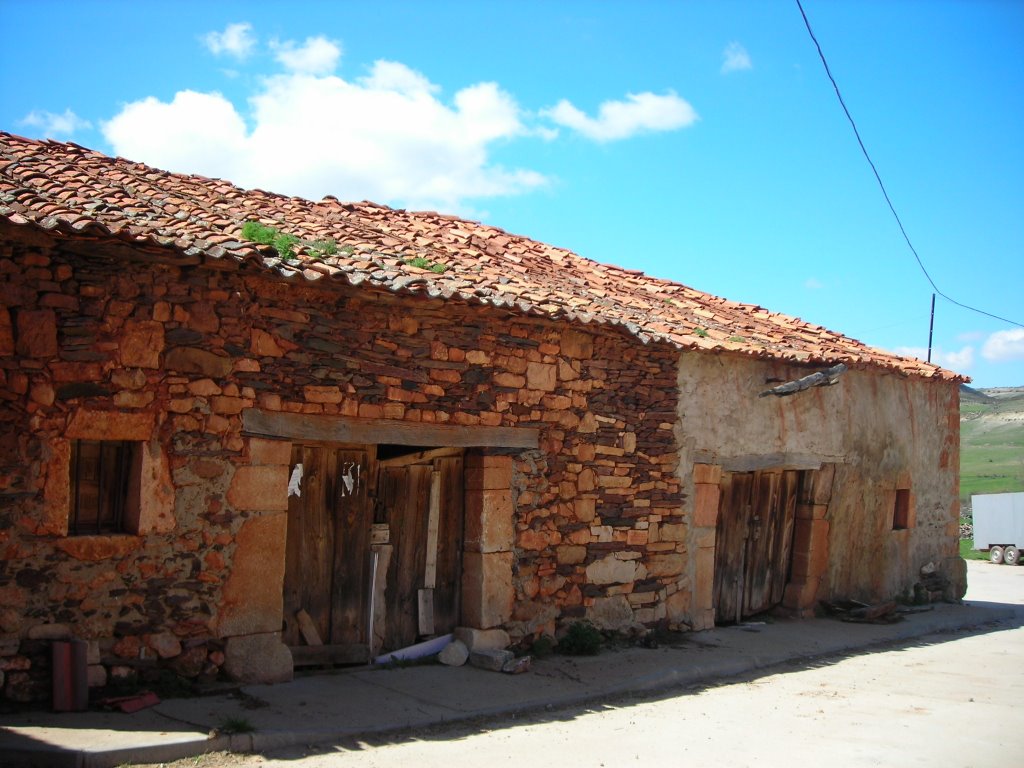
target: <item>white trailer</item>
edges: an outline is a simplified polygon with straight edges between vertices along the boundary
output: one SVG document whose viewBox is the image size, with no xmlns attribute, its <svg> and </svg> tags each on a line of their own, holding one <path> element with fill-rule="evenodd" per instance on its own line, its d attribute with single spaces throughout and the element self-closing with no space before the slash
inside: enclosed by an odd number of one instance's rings
<svg viewBox="0 0 1024 768">
<path fill-rule="evenodd" d="M 988 550 L 990 562 L 1014 565 L 1021 563 L 1021 553 L 1024 548 L 1024 492 L 1011 493 L 972 495 L 973 527 L 974 548 L 978 550 Z"/>
</svg>

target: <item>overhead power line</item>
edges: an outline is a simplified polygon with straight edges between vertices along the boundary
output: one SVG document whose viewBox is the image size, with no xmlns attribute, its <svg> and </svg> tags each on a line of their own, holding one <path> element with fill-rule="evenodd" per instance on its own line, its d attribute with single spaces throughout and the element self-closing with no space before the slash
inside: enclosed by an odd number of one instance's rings
<svg viewBox="0 0 1024 768">
<path fill-rule="evenodd" d="M 909 237 L 888 193 L 880 175 L 862 139 L 856 124 L 845 102 L 838 86 L 832 74 L 820 44 L 815 35 L 800 0 L 795 0 L 811 39 L 814 43 L 826 73 L 834 89 L 840 104 L 852 128 L 859 146 L 873 173 L 889 208 L 902 234 L 920 269 L 932 287 L 935 293 L 952 304 L 976 313 L 1013 325 L 1024 328 L 1024 323 L 1014 321 L 957 301 L 939 289 L 926 268 L 921 258 Z"/>
</svg>

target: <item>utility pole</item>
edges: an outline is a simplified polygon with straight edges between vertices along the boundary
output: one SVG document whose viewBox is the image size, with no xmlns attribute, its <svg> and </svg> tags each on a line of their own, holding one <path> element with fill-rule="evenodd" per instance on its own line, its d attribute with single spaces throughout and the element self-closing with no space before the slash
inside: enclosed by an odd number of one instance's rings
<svg viewBox="0 0 1024 768">
<path fill-rule="evenodd" d="M 933 293 L 931 297 L 931 308 L 929 330 L 927 362 L 931 362 L 932 349 L 935 305 L 935 294 Z"/>
</svg>

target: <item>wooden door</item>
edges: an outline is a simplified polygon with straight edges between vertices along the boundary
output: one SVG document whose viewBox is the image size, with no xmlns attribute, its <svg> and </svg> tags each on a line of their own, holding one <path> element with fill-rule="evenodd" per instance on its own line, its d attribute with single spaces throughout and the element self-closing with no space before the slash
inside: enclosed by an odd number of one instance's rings
<svg viewBox="0 0 1024 768">
<path fill-rule="evenodd" d="M 459 622 L 463 520 L 463 462 L 461 456 L 449 456 L 420 463 L 390 466 L 383 462 L 379 472 L 378 501 L 386 517 L 392 551 L 386 579 L 385 598 L 385 627 L 381 651 L 393 651 L 415 643 L 420 637 L 450 632 Z"/>
<path fill-rule="evenodd" d="M 327 446 L 294 446 L 292 456 L 292 480 L 290 484 L 284 591 L 284 641 L 291 646 L 317 645 L 302 634 L 299 618 L 300 610 L 308 615 L 318 638 L 324 646 L 367 646 L 367 605 L 369 589 L 371 506 L 368 496 L 369 458 L 366 450 L 336 448 Z"/>
<path fill-rule="evenodd" d="M 714 598 L 717 623 L 733 622 L 768 610 L 781 602 L 789 572 L 799 477 L 798 471 L 767 470 L 747 473 L 724 473 L 722 481 L 716 539 Z"/>
</svg>

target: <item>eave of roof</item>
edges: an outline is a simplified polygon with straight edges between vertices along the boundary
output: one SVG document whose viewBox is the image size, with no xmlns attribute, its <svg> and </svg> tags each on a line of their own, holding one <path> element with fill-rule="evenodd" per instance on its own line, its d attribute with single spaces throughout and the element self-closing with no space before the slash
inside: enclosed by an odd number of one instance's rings
<svg viewBox="0 0 1024 768">
<path fill-rule="evenodd" d="M 640 272 L 590 261 L 570 251 L 511 234 L 497 228 L 431 212 L 397 210 L 369 202 L 343 203 L 329 196 L 318 202 L 237 187 L 222 180 L 164 172 L 146 165 L 108 156 L 70 143 L 30 140 L 0 131 L 0 218 L 15 224 L 34 226 L 63 237 L 111 239 L 144 248 L 172 249 L 185 257 L 229 264 L 252 264 L 288 279 L 337 280 L 352 286 L 368 285 L 387 291 L 487 304 L 525 314 L 621 327 L 643 342 L 659 341 L 684 349 L 727 352 L 788 361 L 880 368 L 904 375 L 963 382 L 965 377 L 931 364 L 881 351 L 819 326 L 756 306 L 734 302 Z M 340 251 L 321 257 L 306 248 L 292 262 L 280 259 L 274 249 L 241 239 L 242 225 L 252 219 L 307 241 L 334 240 Z M 446 268 L 442 274 L 408 263 L 418 257 Z"/>
</svg>

